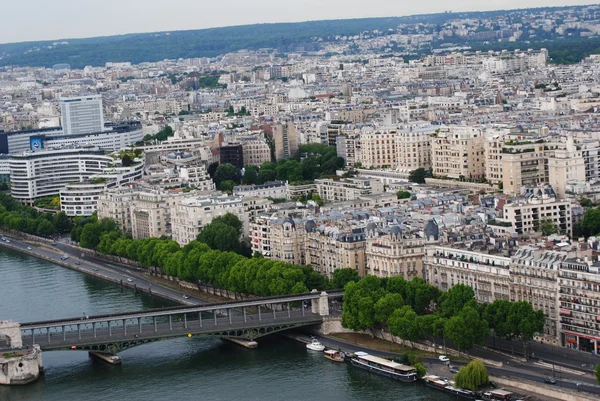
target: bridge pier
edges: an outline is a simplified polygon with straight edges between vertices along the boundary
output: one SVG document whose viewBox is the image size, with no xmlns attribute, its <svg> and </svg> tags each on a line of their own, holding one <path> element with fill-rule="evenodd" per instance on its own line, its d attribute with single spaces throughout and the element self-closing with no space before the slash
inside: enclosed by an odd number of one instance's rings
<svg viewBox="0 0 600 401">
<path fill-rule="evenodd" d="M 8 320 L 0 321 L 0 334 L 6 338 L 7 345 L 11 347 L 13 351 L 0 354 L 0 384 L 11 385 L 20 385 L 29 383 L 37 379 L 43 369 L 43 366 L 40 347 L 34 344 L 31 348 L 23 349 L 22 335 L 19 323 Z M 34 338 L 34 331 L 32 328 L 32 338 Z"/>
<path fill-rule="evenodd" d="M 247 322 L 246 307 L 242 307 L 244 322 L 244 323 L 248 323 Z"/>
<path fill-rule="evenodd" d="M 96 323 L 93 323 L 93 330 L 94 338 L 97 338 L 97 332 Z M 63 327 L 63 335 L 64 333 L 64 325 Z M 64 336 L 63 339 L 65 339 Z"/>
<path fill-rule="evenodd" d="M 201 312 L 198 313 L 199 321 L 199 327 L 203 327 L 202 324 L 202 317 Z"/>
<path fill-rule="evenodd" d="M 188 328 L 187 321 L 187 316 L 184 312 L 184 328 L 188 329 L 186 328 Z"/>
<path fill-rule="evenodd" d="M 172 326 L 172 315 L 169 315 L 169 328 L 172 332 L 173 327 Z"/>
<path fill-rule="evenodd" d="M 261 321 L 262 321 L 261 314 L 261 307 L 262 306 L 258 305 L 258 320 Z"/>
<path fill-rule="evenodd" d="M 138 318 L 138 329 L 140 334 L 142 334 L 142 322 L 141 324 L 142 318 Z"/>
<path fill-rule="evenodd" d="M 324 290 L 320 294 L 318 299 L 311 299 L 311 310 L 313 314 L 318 314 L 321 316 L 329 316 L 329 300 L 328 295 Z M 319 294 L 318 290 L 314 289 L 310 292 L 313 294 Z"/>
</svg>

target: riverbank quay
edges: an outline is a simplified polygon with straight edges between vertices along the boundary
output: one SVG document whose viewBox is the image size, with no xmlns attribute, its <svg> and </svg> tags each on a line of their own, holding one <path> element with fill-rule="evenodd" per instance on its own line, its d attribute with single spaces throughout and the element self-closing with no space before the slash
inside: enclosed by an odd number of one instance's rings
<svg viewBox="0 0 600 401">
<path fill-rule="evenodd" d="M 76 250 L 58 248 L 59 244 L 51 240 L 27 235 L 19 235 L 15 233 L 0 232 L 11 242 L 0 241 L 0 246 L 7 249 L 21 253 L 65 267 L 118 285 L 136 292 L 141 292 L 183 305 L 193 305 L 209 303 L 208 300 L 192 296 L 184 297 L 185 293 L 171 288 L 165 287 L 146 278 L 144 270 L 127 265 L 116 266 L 110 263 L 104 263 L 96 259 L 92 260 Z"/>
<path fill-rule="evenodd" d="M 518 394 L 529 394 L 528 400 L 541 401 L 553 400 L 570 401 L 578 400 L 585 401 L 598 400 L 600 396 L 600 387 L 591 385 L 587 383 L 581 385 L 580 392 L 577 391 L 577 377 L 561 377 L 557 385 L 548 385 L 543 383 L 543 378 L 549 374 L 543 371 L 532 372 L 521 366 L 511 364 L 501 367 L 488 366 L 489 379 L 503 388 Z M 407 352 L 415 352 L 427 369 L 427 373 L 451 379 L 456 375 L 451 372 L 448 366 L 440 362 L 435 354 L 427 353 L 364 334 L 358 333 L 331 333 L 326 336 L 314 331 L 310 332 L 290 332 L 281 334 L 289 338 L 304 343 L 311 342 L 311 337 L 315 337 L 328 348 L 349 352 L 363 351 L 376 356 L 404 361 Z M 457 359 L 451 358 L 451 366 L 461 367 L 467 364 L 469 359 Z M 512 399 L 519 399 L 517 396 Z"/>
</svg>

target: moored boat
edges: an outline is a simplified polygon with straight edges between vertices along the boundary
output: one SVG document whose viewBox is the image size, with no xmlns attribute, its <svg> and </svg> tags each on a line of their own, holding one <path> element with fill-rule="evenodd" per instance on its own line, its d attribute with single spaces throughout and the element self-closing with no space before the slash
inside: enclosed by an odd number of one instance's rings
<svg viewBox="0 0 600 401">
<path fill-rule="evenodd" d="M 324 351 L 324 357 L 328 359 L 337 362 L 344 362 L 345 356 L 343 352 L 335 350 L 330 349 Z"/>
<path fill-rule="evenodd" d="M 325 347 L 316 339 L 313 338 L 311 342 L 306 345 L 307 349 L 315 351 L 324 351 Z"/>
<path fill-rule="evenodd" d="M 413 367 L 405 365 L 386 359 L 370 355 L 365 352 L 356 352 L 350 360 L 353 365 L 366 370 L 395 379 L 406 382 L 413 382 L 417 380 L 417 376 L 416 371 Z"/>
<path fill-rule="evenodd" d="M 442 391 L 459 396 L 463 398 L 470 399 L 476 399 L 476 394 L 471 390 L 454 387 L 454 383 L 444 378 L 438 376 L 432 375 L 428 375 L 423 377 L 423 379 L 426 385 L 436 389 Z"/>
</svg>

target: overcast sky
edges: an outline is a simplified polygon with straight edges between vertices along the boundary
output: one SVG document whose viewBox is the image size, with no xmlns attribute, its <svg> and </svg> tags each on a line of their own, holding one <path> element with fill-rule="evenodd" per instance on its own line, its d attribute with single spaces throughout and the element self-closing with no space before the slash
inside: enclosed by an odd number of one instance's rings
<svg viewBox="0 0 600 401">
<path fill-rule="evenodd" d="M 0 43 L 100 36 L 128 33 L 180 30 L 270 22 L 290 22 L 314 20 L 396 16 L 450 11 L 472 11 L 586 4 L 586 0 L 457 0 L 453 1 L 441 0 L 418 1 L 392 0 L 224 0 L 216 1 L 194 0 L 2 0 L 1 13 L 3 17 L 0 26 Z"/>
</svg>

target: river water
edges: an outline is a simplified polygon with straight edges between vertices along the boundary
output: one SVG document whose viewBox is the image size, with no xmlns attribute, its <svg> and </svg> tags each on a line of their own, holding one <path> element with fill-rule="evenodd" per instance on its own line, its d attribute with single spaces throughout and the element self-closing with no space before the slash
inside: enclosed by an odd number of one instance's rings
<svg viewBox="0 0 600 401">
<path fill-rule="evenodd" d="M 153 342 L 120 353 L 123 362 L 121 366 L 112 366 L 100 361 L 90 359 L 85 351 L 53 351 L 44 353 L 45 375 L 32 384 L 19 387 L 0 386 L 0 401 L 15 401 L 126 400 L 130 401 L 247 400 L 275 401 L 280 400 L 361 400 L 444 401 L 454 399 L 425 387 L 420 383 L 412 384 L 396 382 L 350 366 L 325 360 L 321 354 L 307 351 L 302 344 L 278 336 L 259 340 L 259 348 L 251 350 L 213 338 L 184 338 Z M 49 319 L 174 306 L 169 302 L 121 289 L 116 285 L 31 257 L 0 248 L 0 319 L 10 319 L 22 322 Z"/>
</svg>

